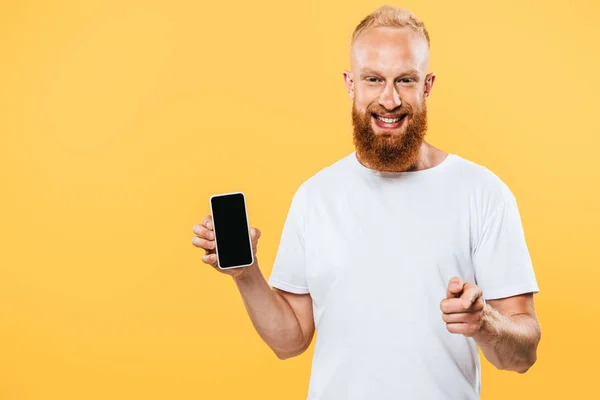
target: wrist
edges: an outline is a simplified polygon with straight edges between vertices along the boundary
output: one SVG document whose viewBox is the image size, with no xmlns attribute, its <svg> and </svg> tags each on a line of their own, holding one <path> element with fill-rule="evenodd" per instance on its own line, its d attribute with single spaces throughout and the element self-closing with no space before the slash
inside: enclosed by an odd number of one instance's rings
<svg viewBox="0 0 600 400">
<path fill-rule="evenodd" d="M 498 342 L 500 334 L 498 326 L 498 316 L 496 311 L 489 305 L 485 304 L 483 309 L 482 322 L 481 326 L 477 334 L 474 335 L 473 339 L 475 339 L 478 344 L 483 345 L 494 345 Z"/>
<path fill-rule="evenodd" d="M 240 268 L 239 273 L 232 275 L 233 280 L 237 282 L 245 282 L 250 281 L 254 279 L 259 275 L 260 275 L 260 271 L 258 267 L 258 261 L 255 255 L 255 259 L 253 264 L 249 266 Z"/>
</svg>

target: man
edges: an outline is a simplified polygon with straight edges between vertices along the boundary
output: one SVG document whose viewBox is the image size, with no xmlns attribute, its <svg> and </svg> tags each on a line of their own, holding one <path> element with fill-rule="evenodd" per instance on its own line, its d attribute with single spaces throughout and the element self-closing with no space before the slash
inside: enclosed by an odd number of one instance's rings
<svg viewBox="0 0 600 400">
<path fill-rule="evenodd" d="M 318 330 L 307 399 L 339 400 L 344 399 L 478 399 L 481 389 L 480 363 L 477 345 L 496 368 L 524 373 L 535 363 L 540 331 L 533 305 L 533 293 L 539 292 L 525 240 L 516 200 L 507 186 L 489 170 L 454 154 L 445 153 L 424 141 L 427 124 L 426 101 L 433 88 L 436 75 L 427 72 L 429 65 L 429 36 L 422 22 L 408 11 L 385 5 L 364 19 L 353 32 L 351 51 L 351 71 L 344 71 L 345 86 L 353 101 L 352 116 L 356 151 L 315 174 L 300 186 L 293 197 L 270 279 L 266 282 L 257 265 L 223 272 L 233 277 L 257 332 L 281 359 L 297 356 L 306 350 Z M 203 224 L 194 226 L 194 244 L 206 250 L 202 261 L 216 267 L 211 219 L 208 215 Z M 250 228 L 255 253 L 260 230 Z"/>
</svg>

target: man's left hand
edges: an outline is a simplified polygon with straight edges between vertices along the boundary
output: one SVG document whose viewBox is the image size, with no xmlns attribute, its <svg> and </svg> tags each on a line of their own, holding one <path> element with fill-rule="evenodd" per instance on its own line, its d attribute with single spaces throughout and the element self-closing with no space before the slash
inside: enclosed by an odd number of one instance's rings
<svg viewBox="0 0 600 400">
<path fill-rule="evenodd" d="M 452 333 L 459 334 L 469 337 L 476 335 L 480 330 L 483 324 L 484 303 L 481 288 L 474 284 L 469 282 L 464 282 L 458 277 L 454 277 L 449 280 L 446 298 L 441 301 L 440 307 L 442 311 L 442 318 L 446 325 L 448 331 Z"/>
</svg>

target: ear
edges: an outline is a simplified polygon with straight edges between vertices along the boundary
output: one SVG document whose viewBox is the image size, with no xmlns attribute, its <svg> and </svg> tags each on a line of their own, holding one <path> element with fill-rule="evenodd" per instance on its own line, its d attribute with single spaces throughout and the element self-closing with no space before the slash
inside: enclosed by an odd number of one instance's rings
<svg viewBox="0 0 600 400">
<path fill-rule="evenodd" d="M 433 86 L 436 77 L 435 73 L 431 73 L 427 75 L 426 74 L 425 81 L 424 95 L 426 99 L 429 96 Z"/>
<path fill-rule="evenodd" d="M 346 88 L 347 91 L 350 97 L 350 98 L 354 99 L 354 80 L 352 72 L 345 70 L 344 69 L 343 75 Z"/>
</svg>

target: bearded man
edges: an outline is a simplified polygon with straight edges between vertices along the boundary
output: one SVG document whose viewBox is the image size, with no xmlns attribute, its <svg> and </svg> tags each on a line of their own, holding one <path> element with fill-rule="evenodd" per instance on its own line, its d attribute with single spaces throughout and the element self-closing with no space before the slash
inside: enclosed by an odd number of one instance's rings
<svg viewBox="0 0 600 400">
<path fill-rule="evenodd" d="M 534 307 L 533 294 L 539 292 L 515 197 L 499 177 L 486 168 L 455 154 L 445 152 L 424 141 L 427 128 L 427 98 L 431 95 L 436 75 L 429 71 L 430 38 L 425 26 L 412 12 L 391 6 L 382 6 L 360 22 L 352 36 L 350 70 L 343 73 L 346 90 L 352 100 L 353 138 L 356 150 L 310 177 L 299 187 L 293 197 L 270 278 L 267 283 L 258 266 L 258 259 L 251 267 L 222 271 L 233 278 L 257 332 L 281 360 L 304 353 L 317 331 L 307 400 L 387 399 L 480 399 L 481 373 L 478 345 L 488 360 L 497 368 L 524 373 L 534 364 L 541 334 Z M 202 261 L 217 268 L 211 215 L 194 227 L 194 244 L 206 250 Z M 251 228 L 254 253 L 261 231 Z M 281 398 L 295 397 L 285 392 Z"/>
</svg>

